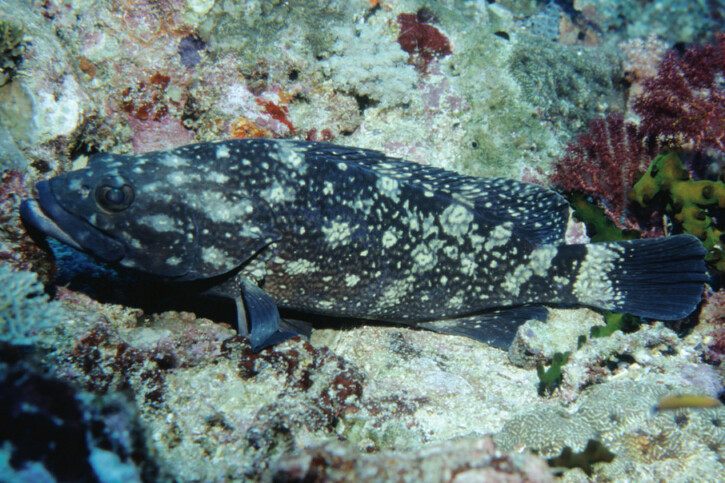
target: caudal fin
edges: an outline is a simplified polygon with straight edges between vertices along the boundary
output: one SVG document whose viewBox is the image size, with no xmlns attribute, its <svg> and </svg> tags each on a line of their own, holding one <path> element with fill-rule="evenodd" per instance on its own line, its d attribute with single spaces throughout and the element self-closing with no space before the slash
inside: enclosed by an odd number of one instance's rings
<svg viewBox="0 0 725 483">
<path fill-rule="evenodd" d="M 657 239 L 648 239 L 592 244 L 586 246 L 586 252 L 578 265 L 572 291 L 575 298 L 579 303 L 659 320 L 675 320 L 685 317 L 694 311 L 701 299 L 704 283 L 708 280 L 704 258 L 706 251 L 698 239 L 690 235 L 680 235 Z"/>
</svg>

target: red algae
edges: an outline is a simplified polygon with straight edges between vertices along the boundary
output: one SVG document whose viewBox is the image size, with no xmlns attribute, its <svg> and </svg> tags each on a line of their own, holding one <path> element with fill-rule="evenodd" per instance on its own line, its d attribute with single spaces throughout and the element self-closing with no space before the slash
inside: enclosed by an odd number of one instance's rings
<svg viewBox="0 0 725 483">
<path fill-rule="evenodd" d="M 288 109 L 286 105 L 280 105 L 273 103 L 275 102 L 260 99 L 256 99 L 256 101 L 260 106 L 264 108 L 264 112 L 269 115 L 274 119 L 282 123 L 289 128 L 290 132 L 293 133 L 295 132 L 295 128 L 291 122 L 288 118 L 289 113 Z"/>
<path fill-rule="evenodd" d="M 416 69 L 422 72 L 427 72 L 428 66 L 433 59 L 452 54 L 450 43 L 448 39 L 434 26 L 423 22 L 420 15 L 416 14 L 401 13 L 397 18 L 398 24 L 400 28 L 400 33 L 397 40 L 403 50 L 410 54 L 412 62 L 416 67 Z"/>
</svg>

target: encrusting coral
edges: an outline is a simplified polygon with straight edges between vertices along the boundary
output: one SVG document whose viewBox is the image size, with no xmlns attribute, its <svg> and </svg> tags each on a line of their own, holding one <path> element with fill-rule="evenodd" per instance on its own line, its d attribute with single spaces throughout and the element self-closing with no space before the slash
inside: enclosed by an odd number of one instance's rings
<svg viewBox="0 0 725 483">
<path fill-rule="evenodd" d="M 665 197 L 665 213 L 686 232 L 694 235 L 701 239 L 708 251 L 707 262 L 719 271 L 725 271 L 725 258 L 723 254 L 723 241 L 725 234 L 718 225 L 715 210 L 725 208 L 725 184 L 721 181 L 693 180 L 675 152 L 667 152 L 656 157 L 645 174 L 634 186 L 629 197 L 643 206 L 650 204 L 657 196 Z"/>
</svg>

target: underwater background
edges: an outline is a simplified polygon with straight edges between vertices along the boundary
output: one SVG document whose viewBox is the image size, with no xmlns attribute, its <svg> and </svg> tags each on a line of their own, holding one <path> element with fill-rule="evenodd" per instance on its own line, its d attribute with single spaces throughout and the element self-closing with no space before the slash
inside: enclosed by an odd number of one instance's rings
<svg viewBox="0 0 725 483">
<path fill-rule="evenodd" d="M 248 1 L 224 0 L 0 0 L 0 481 L 542 481 L 725 481 L 725 411 L 721 404 L 725 374 L 725 291 L 722 287 L 725 193 L 725 1 L 390 0 Z M 309 341 L 298 337 L 257 354 L 233 328 L 233 309 L 194 305 L 54 242 L 31 238 L 17 216 L 20 201 L 33 196 L 34 182 L 84 165 L 97 152 L 137 154 L 198 142 L 253 137 L 326 141 L 382 151 L 388 155 L 476 176 L 502 176 L 552 187 L 566 196 L 575 210 L 566 236 L 569 244 L 692 233 L 704 242 L 711 279 L 700 308 L 687 319 L 666 323 L 583 309 L 550 309 L 549 321 L 524 323 L 508 353 L 466 338 L 394 326 L 347 325 L 315 328 Z M 690 397 L 662 411 L 671 395 Z"/>
</svg>

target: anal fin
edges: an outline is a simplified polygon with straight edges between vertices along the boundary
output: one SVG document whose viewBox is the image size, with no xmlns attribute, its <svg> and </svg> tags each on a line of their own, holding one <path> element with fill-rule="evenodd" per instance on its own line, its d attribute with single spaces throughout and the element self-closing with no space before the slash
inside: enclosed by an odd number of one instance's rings
<svg viewBox="0 0 725 483">
<path fill-rule="evenodd" d="M 512 342 L 520 325 L 532 319 L 545 321 L 548 315 L 547 309 L 542 306 L 521 306 L 494 310 L 469 316 L 451 319 L 419 323 L 415 326 L 442 333 L 465 336 L 504 350 L 508 349 Z"/>
</svg>

